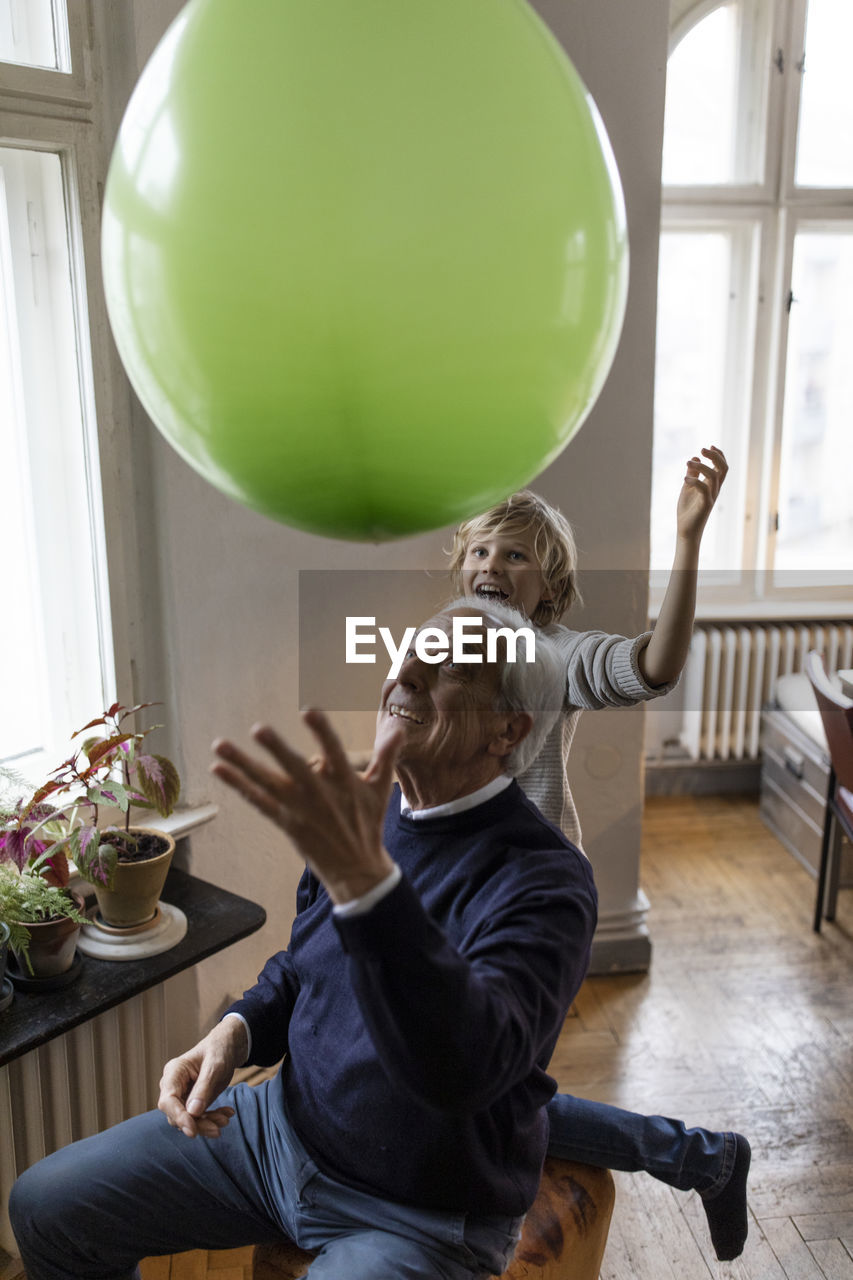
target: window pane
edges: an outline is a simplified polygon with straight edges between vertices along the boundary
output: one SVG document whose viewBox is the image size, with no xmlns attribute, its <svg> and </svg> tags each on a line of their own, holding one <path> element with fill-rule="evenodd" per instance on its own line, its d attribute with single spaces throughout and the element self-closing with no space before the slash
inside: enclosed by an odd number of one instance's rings
<svg viewBox="0 0 853 1280">
<path fill-rule="evenodd" d="M 737 572 L 741 566 L 743 521 L 742 492 L 746 446 L 745 425 L 752 365 L 744 353 L 750 349 L 754 314 L 753 264 L 757 241 L 755 228 L 751 224 L 716 230 L 665 231 L 662 235 L 659 272 L 651 538 L 651 569 L 669 569 L 675 545 L 675 510 L 687 459 L 712 443 L 722 447 L 732 470 L 702 542 L 702 568 Z"/>
<path fill-rule="evenodd" d="M 853 403 L 853 223 L 841 231 L 810 231 L 797 235 L 794 248 L 793 287 L 794 298 L 789 327 L 779 501 L 779 524 L 775 561 L 775 570 L 848 571 L 853 567 L 853 490 L 851 486 L 850 450 Z"/>
<path fill-rule="evenodd" d="M 67 14 L 65 0 L 0 0 L 0 61 L 58 70 L 66 72 L 71 71 Z"/>
<path fill-rule="evenodd" d="M 682 39 L 668 59 L 663 159 L 663 182 L 672 185 L 711 185 L 758 182 L 763 174 L 772 13 L 771 0 L 726 0 L 695 25 Z"/>
<path fill-rule="evenodd" d="M 806 37 L 805 64 L 802 85 L 795 179 L 798 185 L 825 187 L 853 187 L 853 147 L 849 144 L 853 134 L 853 82 L 851 78 L 849 58 L 853 39 L 853 4 L 848 0 L 809 0 Z"/>
<path fill-rule="evenodd" d="M 0 631 L 0 759 L 16 758 L 22 773 L 32 777 L 29 765 L 57 764 L 72 732 L 81 726 L 112 692 L 112 660 L 101 622 L 107 608 L 99 495 L 94 450 L 89 447 L 81 388 L 88 384 L 80 357 L 61 164 L 56 154 L 0 147 L 0 473 L 7 479 L 0 511 L 0 536 L 9 589 L 7 624 Z"/>
<path fill-rule="evenodd" d="M 16 317 L 7 219 L 1 215 L 6 206 L 3 188 L 0 184 L 0 475 L 4 476 L 3 500 L 0 504 L 0 542 L 4 565 L 14 567 L 14 626 L 0 626 L 0 685 L 3 711 L 0 720 L 0 761 L 31 750 L 38 735 L 35 726 L 44 721 L 47 710 L 39 673 L 45 667 L 42 627 L 34 587 L 38 577 L 33 553 L 35 545 L 31 504 L 24 499 L 31 487 L 29 461 L 15 426 L 22 416 L 22 392 L 18 354 L 20 347 Z"/>
</svg>

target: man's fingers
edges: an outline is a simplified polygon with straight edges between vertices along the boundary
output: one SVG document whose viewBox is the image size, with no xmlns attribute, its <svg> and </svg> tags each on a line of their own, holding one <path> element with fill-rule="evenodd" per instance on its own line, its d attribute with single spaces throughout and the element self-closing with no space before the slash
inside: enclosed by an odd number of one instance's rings
<svg viewBox="0 0 853 1280">
<path fill-rule="evenodd" d="M 270 726 L 263 724 L 254 725 L 251 731 L 253 738 L 268 751 L 287 774 L 296 781 L 308 781 L 312 776 L 314 771 L 302 755 L 297 752 Z M 259 773 L 268 773 L 257 762 L 252 762 Z"/>
<path fill-rule="evenodd" d="M 171 1126 L 180 1130 L 188 1136 L 195 1136 L 196 1130 L 196 1119 L 187 1112 L 182 1099 L 174 1095 L 161 1095 L 158 1104 L 158 1108 L 165 1116 Z"/>
<path fill-rule="evenodd" d="M 335 773 L 341 774 L 353 771 L 342 743 L 332 727 L 330 721 L 323 711 L 317 708 L 308 708 L 302 712 L 303 721 L 311 729 L 321 746 L 325 760 Z"/>
<path fill-rule="evenodd" d="M 264 787 L 257 785 L 238 768 L 221 759 L 211 764 L 211 772 L 218 778 L 240 794 L 246 800 L 273 821 L 280 823 L 285 814 L 282 800 Z"/>
<path fill-rule="evenodd" d="M 230 740 L 217 738 L 212 745 L 212 749 L 216 755 L 234 769 L 245 775 L 254 784 L 274 794 L 283 791 L 290 779 L 280 773 L 273 770 L 243 750 Z M 256 738 L 261 729 L 259 725 L 252 732 Z M 302 766 L 308 768 L 302 760 Z"/>
<path fill-rule="evenodd" d="M 235 1113 L 234 1107 L 224 1106 L 223 1107 L 215 1108 L 206 1113 L 207 1118 L 211 1119 L 220 1129 L 226 1126 Z"/>
<path fill-rule="evenodd" d="M 225 1107 L 211 1110 L 206 1112 L 197 1118 L 195 1124 L 197 1135 L 206 1138 L 218 1138 L 221 1132 L 226 1126 L 231 1118 L 235 1114 L 232 1108 Z"/>
<path fill-rule="evenodd" d="M 195 1117 L 182 1109 L 180 1113 L 173 1116 L 166 1112 L 167 1118 L 172 1127 L 179 1128 L 186 1137 L 193 1138 L 199 1136 L 207 1138 L 218 1138 L 222 1129 L 226 1126 L 234 1113 L 234 1109 L 227 1107 L 213 1109 Z"/>
</svg>

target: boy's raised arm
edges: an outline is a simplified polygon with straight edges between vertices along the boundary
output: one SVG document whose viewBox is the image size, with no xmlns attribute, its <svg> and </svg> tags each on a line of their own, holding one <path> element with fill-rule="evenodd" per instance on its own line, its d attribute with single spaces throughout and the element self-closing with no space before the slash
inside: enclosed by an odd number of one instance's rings
<svg viewBox="0 0 853 1280">
<path fill-rule="evenodd" d="M 699 556 L 702 534 L 728 470 L 728 465 L 722 451 L 715 446 L 700 450 L 706 461 L 694 456 L 687 464 L 687 472 L 679 497 L 677 511 L 677 540 L 672 570 L 651 639 L 638 658 L 642 676 L 652 686 L 666 684 L 676 679 L 683 668 L 691 640 L 694 620 Z"/>
</svg>

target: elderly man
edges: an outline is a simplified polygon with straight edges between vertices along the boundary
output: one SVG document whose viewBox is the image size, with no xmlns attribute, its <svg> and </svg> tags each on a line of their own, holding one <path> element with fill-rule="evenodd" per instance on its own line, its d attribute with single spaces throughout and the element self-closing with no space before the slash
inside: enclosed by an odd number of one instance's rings
<svg viewBox="0 0 853 1280">
<path fill-rule="evenodd" d="M 269 727 L 253 731 L 269 758 L 257 759 L 226 740 L 216 743 L 214 773 L 282 828 L 306 861 L 289 948 L 270 959 L 256 983 L 199 1044 L 165 1066 L 157 1111 L 56 1153 L 22 1176 L 13 1195 L 13 1220 L 30 1280 L 131 1277 L 139 1257 L 198 1247 L 230 1247 L 288 1236 L 319 1254 L 309 1274 L 326 1280 L 459 1279 L 502 1272 L 536 1189 L 547 1139 L 545 1107 L 555 1088 L 545 1070 L 566 1013 L 585 972 L 597 910 L 589 862 L 526 799 L 513 778 L 537 752 L 559 706 L 559 661 L 540 635 L 532 663 L 521 644 L 514 660 L 464 661 L 460 655 L 412 651 L 382 691 L 373 761 L 363 774 L 355 772 L 322 712 L 304 714 L 321 747 L 319 757 L 308 763 Z M 487 626 L 523 626 L 521 616 L 492 607 L 443 612 L 429 626 L 449 635 L 454 616 L 483 616 Z M 281 1072 L 263 1086 L 226 1088 L 235 1067 L 247 1062 L 270 1065 L 286 1054 Z M 395 767 L 401 785 L 388 799 Z"/>
</svg>

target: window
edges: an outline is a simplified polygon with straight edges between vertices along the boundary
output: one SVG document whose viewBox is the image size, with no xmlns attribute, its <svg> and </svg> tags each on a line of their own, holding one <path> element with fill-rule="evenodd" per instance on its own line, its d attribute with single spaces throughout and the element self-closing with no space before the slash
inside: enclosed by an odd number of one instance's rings
<svg viewBox="0 0 853 1280">
<path fill-rule="evenodd" d="M 70 70 L 71 60 L 67 11 L 63 0 L 0 0 L 0 61 L 8 63 L 66 71 Z"/>
<path fill-rule="evenodd" d="M 704 443 L 719 443 L 732 467 L 702 547 L 706 592 L 734 601 L 803 599 L 850 600 L 853 583 L 853 494 L 849 483 L 853 434 L 853 162 L 853 85 L 844 60 L 853 34 L 853 6 L 846 0 L 709 0 L 673 7 L 683 15 L 673 28 L 668 70 L 663 163 L 663 206 L 659 274 L 652 538 L 653 589 L 671 562 L 674 534 L 674 505 L 685 460 Z"/>
<path fill-rule="evenodd" d="M 100 487 L 78 174 L 97 145 L 89 124 L 75 121 L 83 74 L 78 65 L 73 70 L 68 15 L 60 0 L 0 0 L 0 58 L 16 63 L 17 80 L 4 66 L 4 138 L 0 137 L 0 474 L 4 479 L 0 518 L 4 568 L 4 624 L 0 631 L 0 759 L 36 781 L 66 753 L 69 735 L 114 697 L 115 678 L 109 617 L 103 510 Z M 15 114 L 17 86 L 39 109 Z"/>
</svg>

